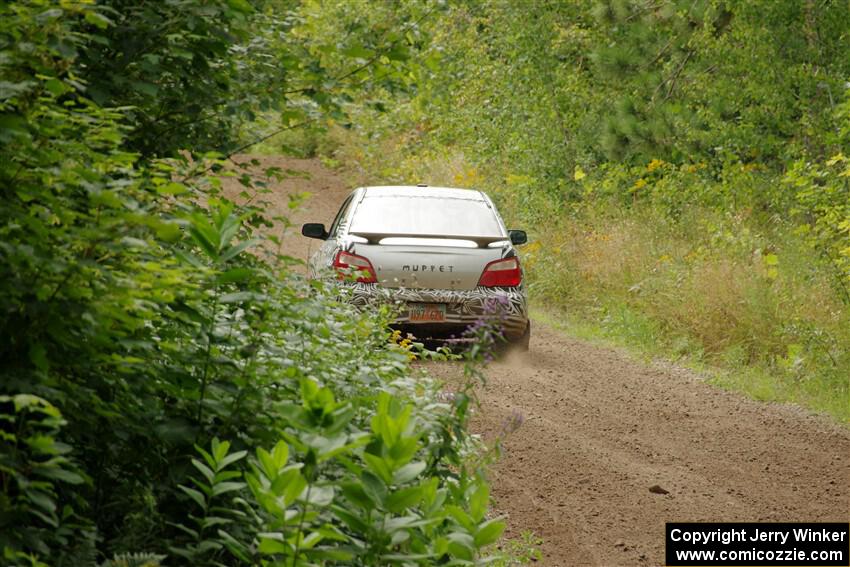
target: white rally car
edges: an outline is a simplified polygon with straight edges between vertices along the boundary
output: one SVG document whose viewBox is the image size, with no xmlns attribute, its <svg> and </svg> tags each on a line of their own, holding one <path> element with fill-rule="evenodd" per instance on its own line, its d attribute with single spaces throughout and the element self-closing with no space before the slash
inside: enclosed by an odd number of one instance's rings
<svg viewBox="0 0 850 567">
<path fill-rule="evenodd" d="M 484 318 L 497 319 L 505 338 L 520 347 L 527 348 L 530 332 L 524 275 L 515 246 L 527 242 L 526 232 L 519 230 L 507 230 L 491 199 L 480 190 L 419 186 L 362 187 L 353 191 L 343 203 L 330 228 L 318 223 L 309 223 L 302 226 L 302 235 L 325 241 L 310 259 L 310 273 L 315 277 L 336 272 L 356 272 L 354 277 L 340 279 L 340 284 L 351 287 L 351 302 L 364 306 L 390 298 L 402 306 L 394 326 L 423 339 L 436 339 L 461 335 L 466 328 Z"/>
</svg>

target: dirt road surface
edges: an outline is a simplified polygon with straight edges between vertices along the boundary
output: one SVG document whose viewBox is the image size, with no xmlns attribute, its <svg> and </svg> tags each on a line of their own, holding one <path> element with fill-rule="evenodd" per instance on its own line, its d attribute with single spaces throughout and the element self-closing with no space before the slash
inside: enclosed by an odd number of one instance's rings
<svg viewBox="0 0 850 567">
<path fill-rule="evenodd" d="M 794 406 L 762 403 L 711 386 L 691 372 L 664 364 L 648 365 L 632 360 L 624 353 L 573 339 L 540 323 L 535 323 L 529 354 L 505 358 L 488 369 L 488 385 L 480 390 L 481 405 L 472 427 L 486 439 L 493 439 L 516 411 L 524 416 L 524 424 L 504 442 L 504 455 L 491 471 L 496 512 L 507 516 L 510 538 L 529 529 L 544 540 L 542 565 L 557 567 L 580 565 L 659 565 L 664 563 L 664 524 L 669 521 L 850 521 L 850 429 Z M 343 180 L 314 161 L 263 157 L 264 163 L 307 171 L 311 179 L 289 179 L 273 186 L 273 193 L 266 198 L 284 214 L 289 192 L 310 191 L 314 196 L 290 218 L 297 223 L 312 221 L 329 223 L 350 189 Z M 297 228 L 283 236 L 287 252 L 304 259 L 317 242 L 297 236 Z M 439 365 L 434 372 L 450 377 L 461 371 L 452 365 Z M 654 485 L 662 488 L 665 494 L 649 491 Z"/>
</svg>

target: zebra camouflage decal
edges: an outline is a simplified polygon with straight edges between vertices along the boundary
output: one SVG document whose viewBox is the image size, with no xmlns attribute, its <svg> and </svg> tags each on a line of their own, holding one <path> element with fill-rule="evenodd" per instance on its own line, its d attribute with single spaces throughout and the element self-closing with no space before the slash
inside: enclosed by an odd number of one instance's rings
<svg viewBox="0 0 850 567">
<path fill-rule="evenodd" d="M 400 288 L 392 289 L 384 288 L 376 284 L 346 282 L 348 300 L 353 304 L 364 308 L 378 304 L 387 303 L 395 305 L 401 311 L 396 323 L 409 323 L 405 307 L 406 303 L 437 303 L 446 305 L 446 324 L 470 325 L 478 321 L 491 305 L 499 305 L 499 318 L 503 320 L 504 332 L 509 338 L 522 335 L 526 329 L 528 318 L 528 308 L 524 287 L 510 288 L 491 288 L 479 286 L 472 290 L 416 289 Z"/>
</svg>

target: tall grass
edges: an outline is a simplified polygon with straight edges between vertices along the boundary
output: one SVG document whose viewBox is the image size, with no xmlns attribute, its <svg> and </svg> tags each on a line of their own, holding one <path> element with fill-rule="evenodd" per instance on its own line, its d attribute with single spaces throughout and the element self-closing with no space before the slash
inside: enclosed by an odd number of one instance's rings
<svg viewBox="0 0 850 567">
<path fill-rule="evenodd" d="M 557 308 L 569 328 L 586 336 L 603 337 L 642 351 L 717 369 L 716 382 L 759 399 L 797 403 L 847 422 L 850 418 L 850 306 L 844 304 L 831 267 L 813 251 L 788 218 L 766 213 L 739 195 L 753 196 L 761 184 L 778 183 L 778 179 L 756 178 L 750 170 L 714 185 L 703 177 L 691 184 L 673 175 L 659 198 L 622 199 L 623 172 L 615 172 L 598 181 L 583 180 L 583 192 L 546 191 L 533 179 L 510 173 L 507 164 L 471 165 L 462 153 L 444 145 L 423 142 L 424 133 L 412 132 L 366 140 L 349 130 L 332 129 L 323 148 L 345 167 L 353 184 L 426 182 L 431 184 L 483 188 L 496 199 L 508 225 L 528 228 L 533 241 L 522 250 L 533 303 Z M 715 194 L 731 200 L 720 207 L 687 205 Z M 671 205 L 676 193 L 692 196 Z M 607 183 L 614 191 L 597 190 Z"/>
<path fill-rule="evenodd" d="M 724 215 L 705 209 L 692 209 L 685 217 L 673 222 L 664 212 L 649 205 L 623 209 L 610 205 L 584 208 L 569 220 L 553 220 L 538 231 L 526 259 L 534 299 L 559 306 L 570 320 L 596 326 L 599 334 L 620 339 L 644 350 L 686 359 L 727 370 L 717 382 L 742 390 L 762 399 L 797 402 L 845 421 L 850 417 L 850 313 L 833 288 L 834 282 L 807 245 L 785 225 L 764 226 L 753 218 Z"/>
</svg>

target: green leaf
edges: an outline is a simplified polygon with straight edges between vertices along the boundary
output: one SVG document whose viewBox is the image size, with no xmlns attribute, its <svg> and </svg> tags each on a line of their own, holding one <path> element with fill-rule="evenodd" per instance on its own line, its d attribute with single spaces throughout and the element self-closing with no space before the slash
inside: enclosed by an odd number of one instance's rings
<svg viewBox="0 0 850 567">
<path fill-rule="evenodd" d="M 366 521 L 350 511 L 340 506 L 332 506 L 331 510 L 335 516 L 356 533 L 367 534 L 370 530 L 369 524 Z"/>
<path fill-rule="evenodd" d="M 327 546 L 317 549 L 313 549 L 310 555 L 314 558 L 340 563 L 348 564 L 352 564 L 354 557 L 357 555 L 353 552 L 342 549 Z"/>
<path fill-rule="evenodd" d="M 222 517 L 216 516 L 205 516 L 201 522 L 201 526 L 205 529 L 218 525 L 227 525 L 233 523 L 233 519 L 229 518 Z"/>
<path fill-rule="evenodd" d="M 272 451 L 271 456 L 275 466 L 279 469 L 287 465 L 289 454 L 289 447 L 284 441 L 280 440 L 275 445 Z"/>
<path fill-rule="evenodd" d="M 484 517 L 487 511 L 489 504 L 489 486 L 483 482 L 479 482 L 477 486 L 472 493 L 469 499 L 469 503 L 470 515 L 475 522 L 480 522 Z"/>
<path fill-rule="evenodd" d="M 225 458 L 229 451 L 230 445 L 230 441 L 221 441 L 217 438 L 214 438 L 212 442 L 212 455 L 215 461 L 217 470 L 221 468 L 220 464 Z"/>
<path fill-rule="evenodd" d="M 66 469 L 55 467 L 48 467 L 46 468 L 37 468 L 33 471 L 39 475 L 48 478 L 75 485 L 83 484 L 86 480 L 80 474 Z"/>
<path fill-rule="evenodd" d="M 197 531 L 186 526 L 180 523 L 168 522 L 168 524 L 178 529 L 182 532 L 188 535 L 194 539 L 198 539 L 199 535 Z"/>
<path fill-rule="evenodd" d="M 113 24 L 112 21 L 98 12 L 91 10 L 86 10 L 84 18 L 87 22 L 92 24 L 102 30 L 107 28 Z"/>
<path fill-rule="evenodd" d="M 202 553 L 206 553 L 212 551 L 216 551 L 222 548 L 224 546 L 220 543 L 209 539 L 205 539 L 198 544 L 197 548 L 198 552 Z"/>
<path fill-rule="evenodd" d="M 223 252 L 220 259 L 222 262 L 226 262 L 235 257 L 249 247 L 259 242 L 259 239 L 250 239 L 241 242 L 229 248 Z"/>
<path fill-rule="evenodd" d="M 273 539 L 269 537 L 261 535 L 259 549 L 260 553 L 267 555 L 284 554 L 290 555 L 293 551 L 291 546 L 284 542 L 277 539 Z"/>
<path fill-rule="evenodd" d="M 233 268 L 222 273 L 217 276 L 216 281 L 219 283 L 232 283 L 244 281 L 250 278 L 254 274 L 254 270 L 248 268 L 241 267 L 237 268 Z"/>
<path fill-rule="evenodd" d="M 360 483 L 349 482 L 342 485 L 341 491 L 343 496 L 351 503 L 365 510 L 371 510 L 378 502 L 367 493 Z"/>
<path fill-rule="evenodd" d="M 202 508 L 206 509 L 206 502 L 204 496 L 198 491 L 188 487 L 179 484 L 178 488 L 186 494 Z"/>
<path fill-rule="evenodd" d="M 215 475 L 214 471 L 198 460 L 193 458 L 191 459 L 191 463 L 194 467 L 200 471 L 207 480 L 210 485 L 214 484 Z"/>
<path fill-rule="evenodd" d="M 218 462 L 218 468 L 219 470 L 223 469 L 236 462 L 242 459 L 247 455 L 247 451 L 242 450 L 227 455 Z"/>
<path fill-rule="evenodd" d="M 493 519 L 483 523 L 479 526 L 474 538 L 475 545 L 479 548 L 486 546 L 498 540 L 506 527 L 505 522 L 500 519 Z"/>
<path fill-rule="evenodd" d="M 374 51 L 365 47 L 361 45 L 354 45 L 340 51 L 342 54 L 348 57 L 366 59 L 370 58 L 374 55 Z"/>
<path fill-rule="evenodd" d="M 380 506 L 383 506 L 388 492 L 384 483 L 375 475 L 371 472 L 367 470 L 362 472 L 360 479 L 365 493 L 375 502 Z"/>
<path fill-rule="evenodd" d="M 217 496 L 229 492 L 241 490 L 246 487 L 245 483 L 241 482 L 220 482 L 214 485 L 212 491 L 213 496 Z"/>
<path fill-rule="evenodd" d="M 172 182 L 157 187 L 156 190 L 158 194 L 165 195 L 180 195 L 189 192 L 189 188 L 185 185 L 180 183 Z"/>
<path fill-rule="evenodd" d="M 44 88 L 48 91 L 55 96 L 60 96 L 71 89 L 61 81 L 55 78 L 51 78 L 44 82 Z"/>
<path fill-rule="evenodd" d="M 156 97 L 159 92 L 159 87 L 155 84 L 150 82 L 144 81 L 131 81 L 130 84 L 135 91 L 142 94 L 146 95 L 150 97 Z"/>
<path fill-rule="evenodd" d="M 415 461 L 404 466 L 397 470 L 393 476 L 393 484 L 404 484 L 413 480 L 419 476 L 425 469 L 427 465 L 424 461 Z"/>
<path fill-rule="evenodd" d="M 285 470 L 279 474 L 276 474 L 271 483 L 270 490 L 271 492 L 282 499 L 284 506 L 289 506 L 298 498 L 307 486 L 307 482 L 298 468 L 293 467 Z"/>
<path fill-rule="evenodd" d="M 46 513 L 53 514 L 56 512 L 56 502 L 47 494 L 39 490 L 28 489 L 23 492 L 29 501 L 43 509 Z"/>
<path fill-rule="evenodd" d="M 34 343 L 30 345 L 29 352 L 29 359 L 36 367 L 38 369 L 44 372 L 49 371 L 49 362 L 48 362 L 46 350 L 43 344 L 39 343 Z"/>
<path fill-rule="evenodd" d="M 245 291 L 235 292 L 222 295 L 219 300 L 222 305 L 245 303 L 255 298 L 256 296 L 255 292 Z"/>
<path fill-rule="evenodd" d="M 195 242 L 207 255 L 210 259 L 214 260 L 218 259 L 219 252 L 217 243 L 210 239 L 208 235 L 208 231 L 202 230 L 195 226 L 189 227 L 189 232 Z"/>
<path fill-rule="evenodd" d="M 271 453 L 262 448 L 259 448 L 256 453 L 259 462 L 261 466 L 262 472 L 266 478 L 272 480 L 277 477 L 282 466 L 276 462 Z"/>
<path fill-rule="evenodd" d="M 449 543 L 448 547 L 450 554 L 461 559 L 472 561 L 475 551 L 475 545 L 473 537 L 468 534 L 460 532 L 452 532 L 447 537 Z"/>
<path fill-rule="evenodd" d="M 216 461 L 212 454 L 211 454 L 196 444 L 195 446 L 196 451 L 202 455 L 204 459 L 211 469 L 216 468 Z"/>
<path fill-rule="evenodd" d="M 180 227 L 177 223 L 169 222 L 157 222 L 154 227 L 157 237 L 167 242 L 173 242 L 179 239 L 182 233 L 181 232 Z"/>
<path fill-rule="evenodd" d="M 224 540 L 224 544 L 226 548 L 242 562 L 245 564 L 251 563 L 249 548 L 235 538 L 229 533 L 221 529 L 217 530 L 217 532 L 220 537 Z"/>
<path fill-rule="evenodd" d="M 58 519 L 55 514 L 45 513 L 40 510 L 33 508 L 29 508 L 28 513 L 39 518 L 48 525 L 54 528 L 58 528 L 59 524 Z"/>
<path fill-rule="evenodd" d="M 386 498 L 386 506 L 391 512 L 400 513 L 409 508 L 416 506 L 422 499 L 424 490 L 422 486 L 415 486 L 404 488 L 393 492 Z"/>
<path fill-rule="evenodd" d="M 323 537 L 321 533 L 316 531 L 312 531 L 302 540 L 301 544 L 301 548 L 306 549 L 311 549 L 323 540 Z"/>
<path fill-rule="evenodd" d="M 370 470 L 374 473 L 386 484 L 391 484 L 393 480 L 393 475 L 389 465 L 384 458 L 379 456 L 368 453 L 364 453 L 363 458 Z"/>
<path fill-rule="evenodd" d="M 465 511 L 457 505 L 451 504 L 445 506 L 445 511 L 463 527 L 470 532 L 475 530 L 475 523 Z"/>
<path fill-rule="evenodd" d="M 308 504 L 321 508 L 328 506 L 333 501 L 335 494 L 334 486 L 329 485 L 320 486 L 313 484 L 308 491 L 303 491 L 303 496 Z"/>
<path fill-rule="evenodd" d="M 237 11 L 243 13 L 252 13 L 254 10 L 253 6 L 246 0 L 227 0 L 228 6 Z"/>
<path fill-rule="evenodd" d="M 401 44 L 396 44 L 393 48 L 386 52 L 386 56 L 389 60 L 398 61 L 406 61 L 410 59 L 410 53 L 409 49 L 405 46 Z"/>
</svg>

